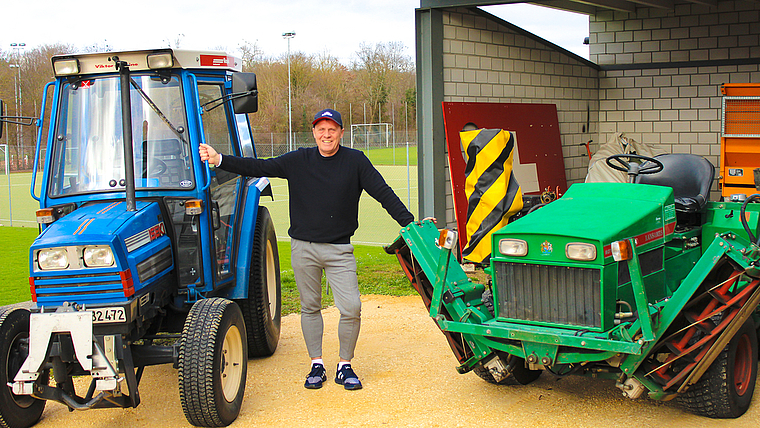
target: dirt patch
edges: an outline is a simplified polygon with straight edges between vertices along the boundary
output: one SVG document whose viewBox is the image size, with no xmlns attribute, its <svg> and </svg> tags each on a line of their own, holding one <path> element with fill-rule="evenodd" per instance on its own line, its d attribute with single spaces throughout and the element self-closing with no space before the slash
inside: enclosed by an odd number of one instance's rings
<svg viewBox="0 0 760 428">
<path fill-rule="evenodd" d="M 364 385 L 364 390 L 346 391 L 330 379 L 321 390 L 307 390 L 302 386 L 310 365 L 301 335 L 299 315 L 284 316 L 279 347 L 272 357 L 249 361 L 246 396 L 240 416 L 232 426 L 301 427 L 359 426 L 364 427 L 518 427 L 522 426 L 561 427 L 661 426 L 666 427 L 755 427 L 760 417 L 759 386 L 751 409 L 739 420 L 713 420 L 686 413 L 673 402 L 663 403 L 645 399 L 633 401 L 623 398 L 613 381 L 574 377 L 559 379 L 545 373 L 533 384 L 525 386 L 498 386 L 486 383 L 472 373 L 460 375 L 455 370 L 457 363 L 440 332 L 428 316 L 419 297 L 364 296 L 362 331 L 353 364 Z M 176 370 L 166 365 L 146 368 L 140 387 L 142 402 L 136 409 L 103 409 L 71 413 L 64 405 L 49 402 L 38 427 L 110 427 L 119 426 L 142 427 L 175 427 L 188 426 L 179 402 Z M 338 354 L 337 333 L 338 310 L 332 307 L 324 311 L 325 325 L 324 353 L 329 375 L 333 376 Z"/>
</svg>

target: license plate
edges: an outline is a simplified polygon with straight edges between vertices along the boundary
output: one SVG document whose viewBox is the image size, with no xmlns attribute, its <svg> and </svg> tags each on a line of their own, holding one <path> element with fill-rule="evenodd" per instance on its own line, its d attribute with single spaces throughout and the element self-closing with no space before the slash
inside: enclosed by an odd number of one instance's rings
<svg viewBox="0 0 760 428">
<path fill-rule="evenodd" d="M 116 307 L 114 308 L 100 308 L 88 309 L 92 311 L 92 319 L 94 324 L 103 323 L 115 323 L 126 322 L 125 311 L 123 307 Z"/>
</svg>

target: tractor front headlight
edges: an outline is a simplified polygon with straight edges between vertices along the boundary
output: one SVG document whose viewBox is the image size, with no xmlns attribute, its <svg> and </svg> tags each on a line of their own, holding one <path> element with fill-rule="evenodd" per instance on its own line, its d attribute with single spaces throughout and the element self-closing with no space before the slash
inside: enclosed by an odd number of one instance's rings
<svg viewBox="0 0 760 428">
<path fill-rule="evenodd" d="M 572 260 L 583 261 L 591 261 L 596 259 L 596 246 L 592 244 L 586 243 L 568 243 L 566 246 L 565 251 L 567 258 Z"/>
<path fill-rule="evenodd" d="M 38 267 L 42 270 L 55 270 L 66 269 L 69 265 L 68 252 L 66 248 L 50 248 L 38 250 L 37 259 Z"/>
<path fill-rule="evenodd" d="M 114 265 L 114 256 L 110 246 L 89 246 L 84 248 L 83 253 L 83 260 L 86 267 L 109 267 Z"/>
<path fill-rule="evenodd" d="M 499 250 L 502 255 L 509 256 L 523 256 L 527 255 L 528 250 L 528 246 L 526 241 L 518 239 L 501 239 L 499 242 Z"/>
</svg>

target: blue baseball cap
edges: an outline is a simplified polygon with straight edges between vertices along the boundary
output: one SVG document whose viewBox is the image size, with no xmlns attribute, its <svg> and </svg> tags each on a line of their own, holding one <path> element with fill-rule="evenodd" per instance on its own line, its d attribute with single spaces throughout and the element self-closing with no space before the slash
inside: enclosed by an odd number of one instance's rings
<svg viewBox="0 0 760 428">
<path fill-rule="evenodd" d="M 313 127 L 319 121 L 324 119 L 331 120 L 337 124 L 343 129 L 342 119 L 340 113 L 332 109 L 325 109 L 320 111 L 316 114 L 312 123 Z"/>
</svg>

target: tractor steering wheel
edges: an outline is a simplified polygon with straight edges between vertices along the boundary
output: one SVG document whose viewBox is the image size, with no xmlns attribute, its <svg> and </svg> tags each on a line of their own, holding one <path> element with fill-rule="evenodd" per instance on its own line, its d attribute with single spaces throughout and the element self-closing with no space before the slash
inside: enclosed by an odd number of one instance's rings
<svg viewBox="0 0 760 428">
<path fill-rule="evenodd" d="M 159 159 L 152 159 L 153 164 L 149 170 L 147 166 L 143 167 L 142 175 L 147 176 L 149 171 L 152 175 L 160 175 L 164 173 L 169 169 L 166 163 Z"/>
<path fill-rule="evenodd" d="M 663 170 L 663 163 L 652 157 L 634 154 L 616 154 L 606 158 L 606 164 L 611 168 L 628 174 L 629 178 L 629 182 L 633 183 L 636 176 L 643 174 L 654 174 Z M 637 159 L 645 162 L 648 161 L 654 163 L 653 165 L 642 168 L 639 163 L 631 162 L 632 159 Z M 616 165 L 611 162 L 616 160 Z"/>
</svg>

